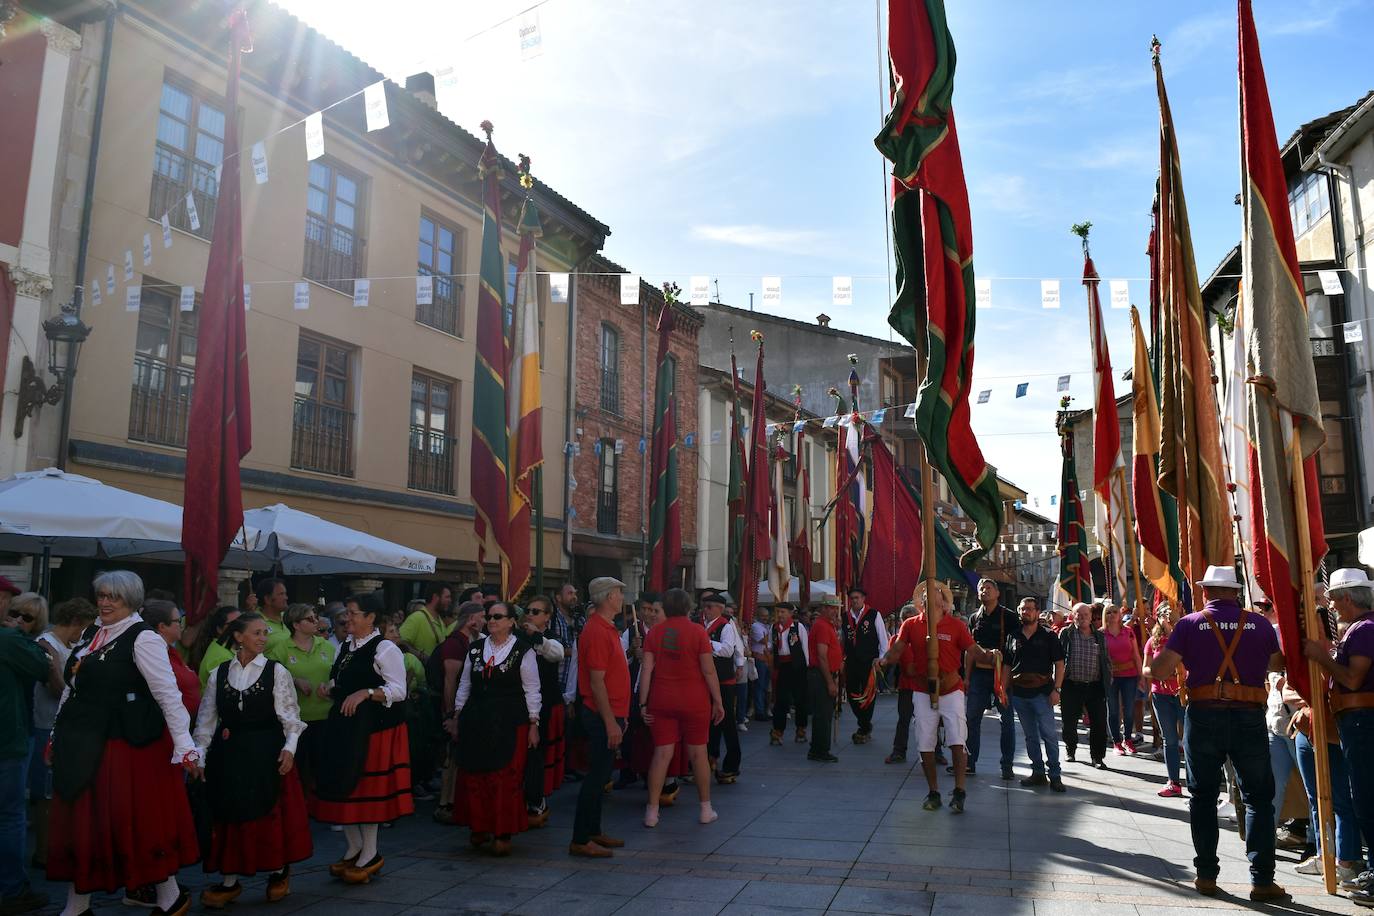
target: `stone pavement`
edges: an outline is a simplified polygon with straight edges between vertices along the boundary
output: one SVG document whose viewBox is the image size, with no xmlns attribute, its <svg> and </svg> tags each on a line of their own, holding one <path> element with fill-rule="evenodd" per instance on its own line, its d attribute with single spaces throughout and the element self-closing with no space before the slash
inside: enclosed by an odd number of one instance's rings
<svg viewBox="0 0 1374 916">
<path fill-rule="evenodd" d="M 1278 880 L 1294 894 L 1293 903 L 1279 907 L 1250 905 L 1245 854 L 1232 822 L 1222 819 L 1222 895 L 1209 900 L 1194 893 L 1185 799 L 1158 799 L 1164 765 L 1150 760 L 1108 756 L 1109 772 L 1065 762 L 1066 795 L 1027 789 L 997 778 L 995 717 L 984 719 L 984 747 L 993 750 L 993 765 L 970 780 L 967 813 L 925 812 L 919 807 L 927 789 L 917 763 L 884 766 L 895 718 L 895 699 L 881 696 L 874 743 L 860 747 L 847 742 L 854 723 L 848 711 L 840 724 L 839 764 L 810 763 L 789 735 L 781 749 L 767 745 L 767 724 L 752 724 L 744 739 L 743 775 L 737 785 L 712 789 L 720 819 L 710 826 L 697 825 L 695 791 L 688 785 L 654 831 L 641 826 L 645 789 L 618 790 L 606 800 L 606 830 L 628 842 L 611 860 L 572 859 L 566 853 L 578 785 L 568 784 L 554 796 L 550 826 L 517 837 L 513 856 L 498 860 L 469 850 L 466 829 L 441 827 L 430 820 L 431 802 L 420 805 L 420 814 L 380 833 L 386 869 L 372 884 L 353 888 L 329 877 L 325 866 L 343 852 L 341 835 L 315 827 L 317 856 L 293 869 L 293 895 L 270 907 L 263 899 L 264 877 L 246 882 L 246 893 L 229 908 L 243 916 L 440 916 L 445 913 L 615 914 L 767 914 L 771 913 L 992 914 L 1008 916 L 1197 916 L 1197 909 L 1313 913 L 1367 913 L 1345 898 L 1326 897 L 1317 880 L 1292 874 L 1293 854 L 1281 851 Z M 187 869 L 183 883 L 197 891 L 210 882 L 196 869 Z M 48 885 L 53 913 L 63 903 L 63 889 Z M 1018 730 L 1018 777 L 1029 772 Z M 97 909 L 115 910 L 118 900 L 97 898 Z M 945 801 L 952 784 L 941 768 Z"/>
</svg>

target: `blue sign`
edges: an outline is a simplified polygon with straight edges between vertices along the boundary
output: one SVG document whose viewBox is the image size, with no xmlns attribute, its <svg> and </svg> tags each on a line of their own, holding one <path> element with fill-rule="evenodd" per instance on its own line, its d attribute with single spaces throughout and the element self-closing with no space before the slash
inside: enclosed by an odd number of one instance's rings
<svg viewBox="0 0 1374 916">
<path fill-rule="evenodd" d="M 688 433 L 684 438 L 684 445 L 688 448 L 694 448 L 696 443 L 696 433 Z"/>
</svg>

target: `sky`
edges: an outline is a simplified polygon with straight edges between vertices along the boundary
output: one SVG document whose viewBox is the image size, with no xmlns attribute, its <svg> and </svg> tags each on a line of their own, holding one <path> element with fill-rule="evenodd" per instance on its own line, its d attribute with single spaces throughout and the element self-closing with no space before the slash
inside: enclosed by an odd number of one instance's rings
<svg viewBox="0 0 1374 916">
<path fill-rule="evenodd" d="M 537 176 L 612 229 L 604 254 L 654 284 L 709 274 L 726 304 L 759 306 L 762 276 L 782 276 L 782 304 L 772 311 L 807 321 L 824 310 L 838 327 L 888 338 L 889 254 L 884 162 L 872 145 L 886 107 L 885 8 L 850 0 L 546 0 L 536 7 L 542 52 L 524 58 L 517 29 L 532 0 L 442 3 L 437 0 L 388 0 L 384 19 L 370 0 L 277 0 L 285 7 L 399 83 L 410 73 L 454 66 L 459 84 L 443 113 L 473 133 L 490 118 L 501 152 L 529 154 Z M 958 54 L 954 102 L 972 208 L 975 273 L 992 281 L 993 303 L 978 314 L 974 391 L 992 389 L 990 403 L 973 407 L 973 422 L 988 461 L 1046 511 L 1059 486 L 1060 456 L 1054 428 L 1056 376 L 1070 374 L 1075 408 L 1092 407 L 1091 359 L 1081 249 L 1069 226 L 1090 219 L 1093 258 L 1102 279 L 1127 278 L 1133 303 L 1146 307 L 1149 212 L 1158 165 L 1158 108 L 1148 47 L 1152 34 L 1159 35 L 1201 280 L 1239 240 L 1235 3 L 1212 0 L 1100 3 L 1041 0 L 949 0 L 947 16 Z M 1374 31 L 1374 0 L 1255 0 L 1257 23 L 1280 143 L 1301 123 L 1352 104 L 1374 86 L 1366 40 Z M 1120 396 L 1132 353 L 1128 312 L 1107 310 L 1104 317 Z M 854 277 L 854 306 L 832 307 L 831 277 Z M 1040 279 L 1061 280 L 1062 309 L 1040 307 Z M 770 378 L 771 387 L 790 392 L 792 380 Z M 1018 382 L 1030 383 L 1026 398 L 1012 397 Z"/>
</svg>

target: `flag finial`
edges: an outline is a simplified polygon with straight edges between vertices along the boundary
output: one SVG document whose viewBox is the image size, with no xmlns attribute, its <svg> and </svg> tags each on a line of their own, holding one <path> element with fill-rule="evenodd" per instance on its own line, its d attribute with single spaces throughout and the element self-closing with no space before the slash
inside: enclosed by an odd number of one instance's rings
<svg viewBox="0 0 1374 916">
<path fill-rule="evenodd" d="M 1156 35 L 1152 35 L 1150 46 L 1150 48 L 1152 59 L 1155 63 L 1159 62 L 1162 44 Z"/>
<path fill-rule="evenodd" d="M 519 154 L 517 172 L 521 187 L 528 191 L 533 187 L 533 179 L 531 173 L 531 162 L 530 157 L 524 154 Z M 491 131 L 489 122 L 484 122 L 484 129 L 487 129 L 489 139 Z"/>
<path fill-rule="evenodd" d="M 669 280 L 662 285 L 662 289 L 665 301 L 665 307 L 670 307 L 678 303 L 681 291 L 681 287 L 677 283 Z"/>
<path fill-rule="evenodd" d="M 487 141 L 491 142 L 494 129 L 493 123 L 489 120 L 483 120 L 479 125 L 481 130 L 485 133 Z"/>
<path fill-rule="evenodd" d="M 1071 232 L 1080 237 L 1085 258 L 1089 256 L 1089 234 L 1092 227 L 1091 221 L 1085 221 L 1085 222 L 1073 224 L 1070 228 Z"/>
</svg>

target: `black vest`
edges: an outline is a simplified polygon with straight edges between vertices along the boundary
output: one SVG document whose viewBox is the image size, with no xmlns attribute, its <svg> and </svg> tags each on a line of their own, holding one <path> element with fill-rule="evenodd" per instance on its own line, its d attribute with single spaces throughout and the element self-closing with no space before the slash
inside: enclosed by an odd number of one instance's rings
<svg viewBox="0 0 1374 916">
<path fill-rule="evenodd" d="M 719 683 L 723 685 L 734 684 L 736 677 L 736 670 L 734 656 L 723 657 L 713 656 L 713 660 L 716 670 Z M 728 618 L 722 615 L 713 622 L 706 625 L 708 636 L 711 640 L 718 642 L 725 627 L 730 625 Z"/>
<path fill-rule="evenodd" d="M 163 714 L 135 662 L 134 646 L 139 634 L 152 629 L 142 622 L 132 625 L 118 637 L 78 660 L 77 655 L 85 646 L 78 646 L 68 659 L 65 677 L 71 691 L 55 722 L 53 736 L 53 766 L 54 788 L 62 798 L 72 801 L 87 787 L 99 768 L 107 741 L 121 739 L 135 747 L 147 746 L 160 738 L 167 729 Z"/>
<path fill-rule="evenodd" d="M 876 625 L 877 613 L 873 608 L 865 607 L 859 616 L 857 624 L 853 620 L 849 610 L 845 611 L 843 620 L 844 626 L 844 653 L 847 662 L 851 658 L 862 662 L 864 666 L 868 665 L 882 653 L 885 647 L 880 647 Z"/>
<path fill-rule="evenodd" d="M 341 709 L 343 701 L 354 692 L 382 687 L 386 681 L 374 668 L 376 654 L 383 640 L 379 634 L 355 650 L 347 640 L 343 645 L 331 671 L 334 686 L 331 692 L 333 703 L 328 718 L 314 726 L 320 728 L 320 737 L 311 744 L 317 797 L 329 801 L 347 801 L 362 775 L 372 735 L 404 723 L 405 703 L 393 703 L 390 707 L 369 699 L 358 705 L 353 716 L 343 716 Z"/>
<path fill-rule="evenodd" d="M 804 671 L 807 666 L 805 652 L 798 622 L 794 620 L 789 628 L 785 633 L 785 639 L 789 649 L 789 656 L 774 655 L 774 661 L 781 673 L 783 663 L 786 663 L 791 671 Z"/>
<path fill-rule="evenodd" d="M 470 772 L 488 772 L 498 770 L 508 764 L 514 752 L 516 731 L 520 725 L 529 721 L 520 671 L 521 662 L 529 647 L 527 642 L 513 636 L 514 644 L 505 659 L 499 665 L 489 665 L 482 656 L 488 641 L 485 637 L 476 641 L 469 650 L 467 659 L 470 687 L 470 694 L 459 718 L 458 763 L 461 769 Z"/>
<path fill-rule="evenodd" d="M 255 820 L 269 813 L 275 807 L 282 778 L 278 772 L 278 757 L 285 743 L 284 731 L 275 709 L 273 690 L 278 662 L 268 660 L 256 682 L 241 692 L 227 682 L 231 660 L 217 666 L 216 706 L 219 722 L 208 750 L 206 765 L 206 786 L 215 820 L 222 823 L 237 823 Z"/>
<path fill-rule="evenodd" d="M 540 680 L 541 708 L 541 720 L 546 721 L 549 713 L 554 707 L 562 704 L 562 686 L 560 676 L 561 662 L 550 662 L 536 651 L 533 641 L 522 635 L 520 638 L 528 643 L 529 651 L 534 651 Z M 550 630 L 541 635 L 545 641 L 554 639 Z"/>
</svg>

